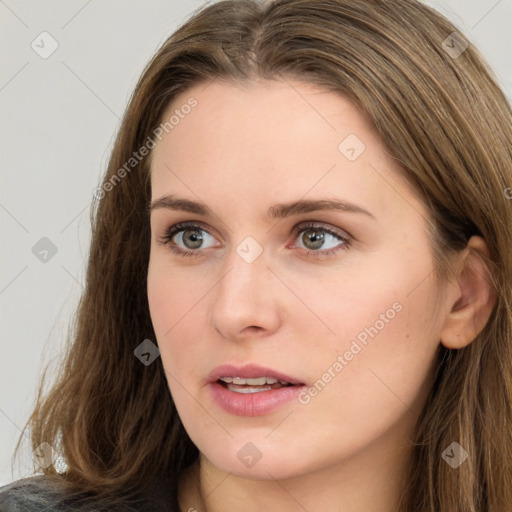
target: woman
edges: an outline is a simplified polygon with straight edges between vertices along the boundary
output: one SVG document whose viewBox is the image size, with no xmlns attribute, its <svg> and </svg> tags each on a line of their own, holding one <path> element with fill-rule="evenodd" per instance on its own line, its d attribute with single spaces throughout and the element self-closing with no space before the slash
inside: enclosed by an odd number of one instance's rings
<svg viewBox="0 0 512 512">
<path fill-rule="evenodd" d="M 17 503 L 85 510 L 243 510 L 458 511 L 500 512 L 512 508 L 512 331 L 511 255 L 512 118 L 510 106 L 480 54 L 440 14 L 413 0 L 280 0 L 265 3 L 238 0 L 219 2 L 204 8 L 172 35 L 149 63 L 136 88 L 123 121 L 98 198 L 85 291 L 79 307 L 75 335 L 61 377 L 47 396 L 41 396 L 31 420 L 33 449 L 60 453 L 68 465 L 64 474 L 45 463 L 44 476 L 20 481 L 0 491 L 1 511 Z"/>
</svg>

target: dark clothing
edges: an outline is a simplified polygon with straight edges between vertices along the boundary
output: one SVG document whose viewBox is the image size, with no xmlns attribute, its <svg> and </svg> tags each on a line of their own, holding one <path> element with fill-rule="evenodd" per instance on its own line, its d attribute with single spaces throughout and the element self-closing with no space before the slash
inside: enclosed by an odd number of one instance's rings
<svg viewBox="0 0 512 512">
<path fill-rule="evenodd" d="M 95 504 L 91 501 L 86 503 L 77 498 L 66 497 L 65 492 L 54 485 L 50 485 L 49 479 L 42 475 L 38 475 L 16 481 L 0 488 L 0 512 L 108 512 L 180 512 L 177 501 L 175 496 L 169 496 L 169 491 L 165 488 L 165 484 L 156 486 L 152 491 L 148 492 L 146 498 L 142 498 L 135 503 L 131 502 L 124 505 L 117 504 L 111 506 Z"/>
</svg>

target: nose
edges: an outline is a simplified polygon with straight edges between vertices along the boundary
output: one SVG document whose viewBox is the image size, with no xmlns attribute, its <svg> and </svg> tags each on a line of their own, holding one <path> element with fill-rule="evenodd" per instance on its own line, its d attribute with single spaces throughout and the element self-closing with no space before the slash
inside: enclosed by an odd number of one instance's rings
<svg viewBox="0 0 512 512">
<path fill-rule="evenodd" d="M 234 249 L 225 264 L 223 275 L 215 289 L 210 302 L 211 306 L 210 319 L 211 326 L 224 338 L 239 341 L 244 339 L 256 337 L 260 338 L 268 336 L 278 330 L 281 322 L 278 300 L 276 279 L 268 267 L 264 251 L 255 261 L 249 262 L 243 259 Z"/>
</svg>

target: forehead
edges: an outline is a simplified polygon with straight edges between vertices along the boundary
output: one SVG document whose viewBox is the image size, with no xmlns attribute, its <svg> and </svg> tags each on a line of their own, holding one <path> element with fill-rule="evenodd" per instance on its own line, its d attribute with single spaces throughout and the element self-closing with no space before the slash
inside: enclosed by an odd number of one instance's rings
<svg viewBox="0 0 512 512">
<path fill-rule="evenodd" d="M 249 158 L 255 154 L 260 155 L 271 152 L 280 156 L 299 154 L 311 149 L 320 142 L 319 137 L 323 138 L 323 150 L 327 149 L 329 142 L 332 152 L 338 153 L 338 140 L 351 133 L 358 134 L 361 139 L 376 138 L 372 122 L 348 100 L 338 93 L 329 92 L 311 83 L 273 80 L 236 85 L 222 80 L 215 80 L 209 83 L 196 85 L 174 98 L 163 117 L 164 122 L 182 110 L 189 110 L 168 133 L 168 146 L 189 146 L 187 139 L 193 129 L 195 142 L 200 142 L 202 147 L 212 156 L 225 149 L 238 150 Z M 193 110 L 185 107 L 192 97 L 197 103 Z M 309 137 L 309 144 L 304 148 L 296 142 Z M 229 146 L 230 137 L 237 141 L 237 148 Z"/>
<path fill-rule="evenodd" d="M 163 116 L 163 123 L 173 115 L 180 120 L 157 144 L 152 155 L 152 181 L 153 199 L 163 194 L 177 192 L 188 197 L 195 195 L 206 200 L 214 194 L 222 201 L 234 201 L 248 209 L 251 197 L 266 198 L 269 203 L 301 197 L 305 195 L 338 196 L 363 202 L 370 202 L 378 209 L 385 209 L 391 200 L 397 201 L 396 186 L 405 187 L 395 161 L 386 151 L 370 119 L 342 95 L 308 83 L 287 81 L 262 81 L 245 85 L 236 85 L 218 80 L 209 83 L 196 85 L 176 97 Z M 196 103 L 192 109 L 184 108 L 192 97 Z"/>
</svg>

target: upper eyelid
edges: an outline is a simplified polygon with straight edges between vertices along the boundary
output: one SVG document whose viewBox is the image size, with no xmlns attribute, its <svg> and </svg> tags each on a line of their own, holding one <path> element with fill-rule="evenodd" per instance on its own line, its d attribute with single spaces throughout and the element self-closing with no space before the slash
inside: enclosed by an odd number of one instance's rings
<svg viewBox="0 0 512 512">
<path fill-rule="evenodd" d="M 191 228 L 196 227 L 203 231 L 204 231 L 213 236 L 212 232 L 218 232 L 214 228 L 200 221 L 183 221 L 171 224 L 164 228 L 164 234 L 170 233 L 172 229 L 174 232 L 173 236 L 181 232 Z"/>
<path fill-rule="evenodd" d="M 297 231 L 301 231 L 307 229 L 313 229 L 324 230 L 342 238 L 348 238 L 352 239 L 354 238 L 350 233 L 343 229 L 332 225 L 328 223 L 324 223 L 319 221 L 306 221 L 297 223 L 292 230 Z"/>
</svg>

